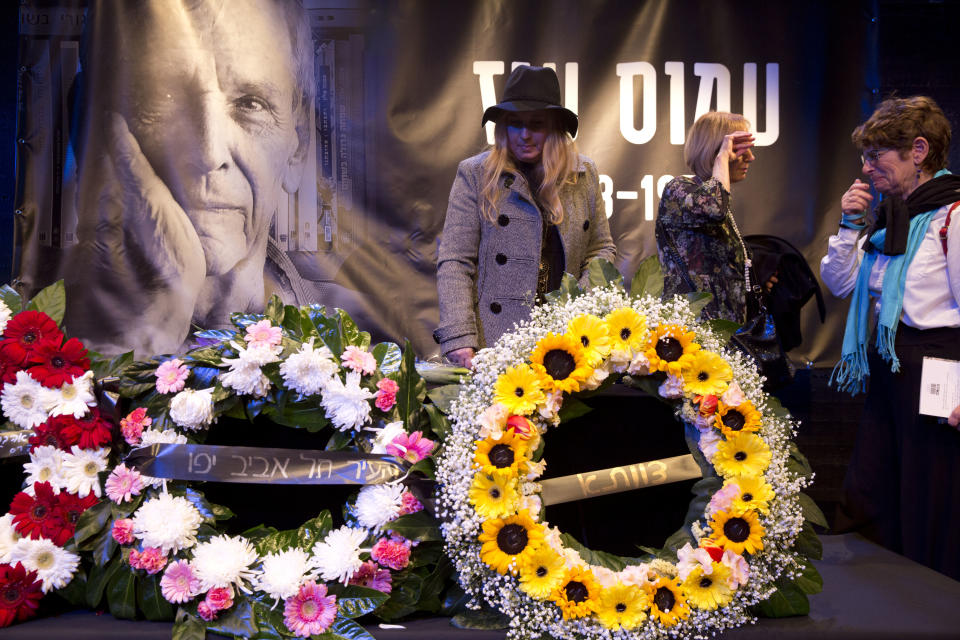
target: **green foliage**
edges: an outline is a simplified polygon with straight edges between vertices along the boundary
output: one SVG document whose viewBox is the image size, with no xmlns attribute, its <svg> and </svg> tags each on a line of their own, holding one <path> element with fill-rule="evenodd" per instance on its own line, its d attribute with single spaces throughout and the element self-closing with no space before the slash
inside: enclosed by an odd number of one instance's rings
<svg viewBox="0 0 960 640">
<path fill-rule="evenodd" d="M 106 592 L 109 610 L 115 618 L 124 619 L 134 619 L 136 614 L 136 576 L 128 567 L 124 567 L 119 563 L 114 563 L 115 566 L 120 566 L 121 570 L 114 572 L 107 585 Z"/>
<path fill-rule="evenodd" d="M 822 543 L 813 526 L 809 521 L 805 521 L 802 529 L 795 542 L 795 547 L 796 551 L 811 559 L 822 559 L 822 554 L 823 550 Z"/>
<path fill-rule="evenodd" d="M 354 621 L 347 618 L 337 617 L 327 633 L 312 637 L 327 640 L 329 635 L 329 640 L 338 640 L 342 639 L 349 640 L 376 640 L 373 636 Z"/>
<path fill-rule="evenodd" d="M 589 288 L 603 288 L 614 284 L 623 287 L 623 277 L 615 265 L 609 261 L 601 258 L 594 258 L 589 262 L 587 267 Z"/>
<path fill-rule="evenodd" d="M 26 306 L 26 310 L 34 310 L 42 312 L 46 314 L 57 323 L 58 326 L 62 324 L 65 312 L 65 289 L 63 280 L 59 280 L 46 287 L 36 294 Z"/>
<path fill-rule="evenodd" d="M 464 611 L 454 616 L 451 620 L 451 624 L 456 627 L 462 629 L 493 630 L 497 630 L 506 629 L 509 625 L 509 618 L 502 613 L 488 609 L 470 610 Z"/>
<path fill-rule="evenodd" d="M 399 390 L 396 396 L 396 408 L 408 434 L 418 429 L 420 417 L 420 409 L 426 394 L 426 384 L 417 372 L 415 365 L 415 356 L 409 341 L 405 341 L 402 359 L 398 374 L 398 380 Z"/>
<path fill-rule="evenodd" d="M 163 574 L 147 575 L 140 580 L 139 588 L 137 590 L 139 608 L 148 620 L 157 621 L 166 621 L 174 618 L 174 608 L 162 595 L 160 587 L 160 580 Z"/>
<path fill-rule="evenodd" d="M 378 607 L 388 600 L 389 596 L 381 591 L 356 585 L 352 585 L 336 590 L 338 612 L 342 617 L 354 619 L 372 612 Z"/>
<path fill-rule="evenodd" d="M 257 530 L 263 533 L 255 542 L 256 549 L 260 556 L 278 552 L 295 547 L 309 549 L 317 542 L 321 541 L 330 531 L 332 527 L 332 518 L 330 512 L 325 510 L 296 529 L 281 531 L 260 526 Z"/>
<path fill-rule="evenodd" d="M 568 273 L 564 273 L 562 277 L 560 287 L 556 290 L 545 294 L 544 299 L 548 302 L 558 302 L 562 304 L 577 297 L 583 293 L 576 279 Z"/>
<path fill-rule="evenodd" d="M 442 540 L 439 528 L 438 520 L 424 511 L 414 513 L 401 516 L 390 522 L 389 528 L 395 532 L 409 539 L 422 542 Z"/>
<path fill-rule="evenodd" d="M 214 633 L 219 633 L 236 637 L 252 638 L 260 631 L 253 612 L 251 601 L 244 598 L 238 598 L 234 606 L 225 612 L 213 623 L 208 626 L 208 630 Z"/>
<path fill-rule="evenodd" d="M 566 422 L 582 416 L 593 411 L 592 407 L 578 399 L 573 397 L 567 397 L 564 400 L 559 413 L 560 422 Z"/>
<path fill-rule="evenodd" d="M 713 296 L 711 293 L 703 292 L 692 292 L 685 294 L 685 296 L 689 302 L 690 309 L 697 318 L 703 309 L 712 300 Z"/>
<path fill-rule="evenodd" d="M 191 615 L 184 609 L 180 608 L 177 612 L 173 628 L 172 640 L 205 640 L 206 636 L 206 627 L 205 623 L 195 616 Z"/>
<path fill-rule="evenodd" d="M 706 321 L 706 323 L 715 334 L 716 332 L 722 343 L 726 344 L 741 326 L 740 324 L 723 318 L 717 318 Z"/>
<path fill-rule="evenodd" d="M 432 404 L 425 404 L 424 408 L 429 419 L 433 435 L 442 442 L 452 433 L 452 427 L 449 420 L 437 406 Z"/>
<path fill-rule="evenodd" d="M 23 310 L 23 302 L 20 294 L 9 285 L 2 285 L 0 288 L 0 299 L 11 311 L 13 316 Z"/>
<path fill-rule="evenodd" d="M 605 567 L 614 571 L 619 571 L 623 569 L 627 566 L 627 562 L 622 557 L 606 552 L 592 550 L 582 545 L 578 540 L 568 533 L 561 533 L 561 539 L 565 547 L 573 549 L 579 553 L 581 558 L 588 564 Z"/>
<path fill-rule="evenodd" d="M 829 525 L 824 514 L 809 495 L 800 492 L 798 497 L 803 514 L 806 520 L 825 528 L 829 528 Z"/>
<path fill-rule="evenodd" d="M 433 404 L 441 411 L 449 414 L 451 402 L 458 397 L 459 391 L 459 384 L 451 384 L 433 388 L 427 391 L 427 396 Z"/>
<path fill-rule="evenodd" d="M 649 257 L 642 261 L 631 282 L 630 291 L 631 296 L 638 297 L 649 295 L 655 298 L 660 298 L 662 295 L 664 283 L 661 266 L 656 255 Z"/>
</svg>

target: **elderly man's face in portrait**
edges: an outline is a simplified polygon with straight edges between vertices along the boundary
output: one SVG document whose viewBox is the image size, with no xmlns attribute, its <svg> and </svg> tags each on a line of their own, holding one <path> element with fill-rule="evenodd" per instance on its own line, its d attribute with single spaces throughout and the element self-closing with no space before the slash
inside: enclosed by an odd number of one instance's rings
<svg viewBox="0 0 960 640">
<path fill-rule="evenodd" d="M 283 190 L 294 191 L 298 186 L 303 156 L 295 107 L 297 68 L 288 24 L 275 2 L 252 0 L 206 0 L 187 2 L 164 0 L 151 3 L 148 16 L 134 36 L 125 38 L 122 64 L 129 67 L 130 77 L 119 98 L 118 111 L 124 117 L 143 154 L 192 222 L 204 251 L 208 276 L 227 273 L 264 242 Z"/>
</svg>

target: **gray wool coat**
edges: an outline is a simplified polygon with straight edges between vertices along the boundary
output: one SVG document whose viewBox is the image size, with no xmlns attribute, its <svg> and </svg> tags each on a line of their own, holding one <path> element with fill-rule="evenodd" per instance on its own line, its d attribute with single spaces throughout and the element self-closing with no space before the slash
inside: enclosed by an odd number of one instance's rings
<svg viewBox="0 0 960 640">
<path fill-rule="evenodd" d="M 522 173 L 504 172 L 500 178 L 501 187 L 508 192 L 501 201 L 495 223 L 484 219 L 480 211 L 482 164 L 489 151 L 461 161 L 451 191 L 438 256 L 438 285 L 440 324 L 434 335 L 444 354 L 465 347 L 480 348 L 494 344 L 500 336 L 528 317 L 535 299 L 542 240 L 542 218 Z M 584 280 L 588 261 L 597 257 L 614 261 L 616 251 L 609 229 L 595 164 L 587 157 L 580 155 L 576 183 L 563 185 L 559 194 L 564 208 L 564 218 L 559 226 L 566 271 Z"/>
</svg>

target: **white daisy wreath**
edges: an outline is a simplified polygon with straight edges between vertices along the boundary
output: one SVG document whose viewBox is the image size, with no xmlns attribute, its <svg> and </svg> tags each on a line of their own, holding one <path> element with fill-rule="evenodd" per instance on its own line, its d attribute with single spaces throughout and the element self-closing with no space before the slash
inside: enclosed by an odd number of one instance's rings
<svg viewBox="0 0 960 640">
<path fill-rule="evenodd" d="M 806 612 L 806 594 L 818 592 L 822 581 L 807 557 L 819 556 L 819 543 L 809 521 L 826 524 L 813 501 L 800 491 L 813 477 L 808 464 L 791 441 L 797 425 L 775 399 L 766 394 L 753 362 L 726 346 L 731 323 L 702 324 L 696 319 L 706 300 L 702 293 L 661 301 L 662 277 L 655 259 L 644 264 L 626 293 L 612 264 L 592 263 L 589 292 L 580 291 L 570 276 L 547 303 L 534 309 L 531 318 L 475 357 L 473 378 L 463 383 L 450 408 L 452 430 L 438 459 L 438 512 L 447 550 L 464 588 L 478 609 L 485 603 L 508 619 L 510 639 L 549 637 L 560 639 L 702 637 L 752 621 L 755 615 L 794 615 Z M 542 438 L 561 422 L 559 411 L 580 392 L 622 381 L 649 391 L 674 404 L 676 415 L 687 425 L 688 443 L 705 476 L 694 487 L 697 516 L 646 557 L 629 559 L 591 551 L 544 521 L 538 478 L 544 470 Z"/>
</svg>

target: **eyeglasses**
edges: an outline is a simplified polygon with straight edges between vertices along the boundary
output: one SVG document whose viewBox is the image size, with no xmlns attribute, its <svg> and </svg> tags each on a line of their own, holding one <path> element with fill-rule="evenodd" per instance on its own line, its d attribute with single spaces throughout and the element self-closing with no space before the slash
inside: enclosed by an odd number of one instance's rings
<svg viewBox="0 0 960 640">
<path fill-rule="evenodd" d="M 879 149 L 867 150 L 863 150 L 863 152 L 860 156 L 861 165 L 869 163 L 870 165 L 875 167 L 881 155 L 894 149 L 886 148 L 877 148 Z"/>
</svg>

